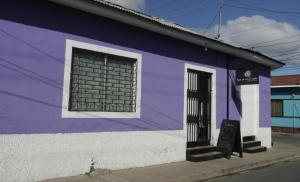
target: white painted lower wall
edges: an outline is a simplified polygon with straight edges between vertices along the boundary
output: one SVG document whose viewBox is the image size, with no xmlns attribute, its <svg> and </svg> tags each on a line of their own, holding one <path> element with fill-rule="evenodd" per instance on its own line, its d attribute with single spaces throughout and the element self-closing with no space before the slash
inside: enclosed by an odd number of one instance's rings
<svg viewBox="0 0 300 182">
<path fill-rule="evenodd" d="M 254 84 L 252 85 L 241 85 L 240 97 L 242 105 L 241 110 L 241 126 L 241 136 L 244 137 L 242 136 L 256 135 L 259 127 L 259 108 L 260 110 L 259 101 L 259 84 Z"/>
<path fill-rule="evenodd" d="M 210 141 L 211 145 L 217 146 L 218 139 L 220 131 L 220 129 L 218 129 L 214 128 L 216 129 L 212 130 L 213 131 L 211 137 L 211 143 Z"/>
<path fill-rule="evenodd" d="M 270 127 L 264 128 L 260 128 L 259 125 L 259 109 L 265 109 L 260 107 L 259 102 L 259 84 L 255 84 L 251 85 L 242 85 L 241 88 L 241 98 L 242 106 L 241 127 L 241 135 L 243 136 L 254 135 L 256 136 L 256 140 L 261 141 L 261 145 L 267 147 L 267 148 L 271 148 L 271 129 Z"/>
<path fill-rule="evenodd" d="M 266 127 L 268 128 L 258 128 L 257 135 L 256 134 L 256 139 L 259 141 L 261 141 L 261 145 L 267 147 L 267 148 L 271 148 L 272 147 L 271 142 L 272 144 L 272 140 L 271 137 L 272 139 L 271 132 L 271 127 Z"/>
<path fill-rule="evenodd" d="M 186 132 L 183 130 L 175 131 L 149 131 L 127 132 L 112 132 L 90 133 L 60 134 L 46 134 L 14 135 L 0 135 L 0 171 L 1 181 L 10 182 L 34 181 L 53 178 L 82 174 L 89 171 L 92 158 L 95 162 L 95 168 L 112 169 L 139 167 L 185 160 L 186 156 Z"/>
</svg>

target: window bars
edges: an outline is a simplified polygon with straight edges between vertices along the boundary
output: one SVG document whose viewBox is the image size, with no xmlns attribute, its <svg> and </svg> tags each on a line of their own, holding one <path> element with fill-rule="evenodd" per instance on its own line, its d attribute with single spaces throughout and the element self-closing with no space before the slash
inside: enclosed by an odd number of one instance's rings
<svg viewBox="0 0 300 182">
<path fill-rule="evenodd" d="M 136 108 L 136 102 L 137 60 L 130 58 L 107 54 L 86 50 L 75 48 L 73 47 L 70 92 L 69 111 L 79 111 L 102 112 L 135 112 Z"/>
</svg>

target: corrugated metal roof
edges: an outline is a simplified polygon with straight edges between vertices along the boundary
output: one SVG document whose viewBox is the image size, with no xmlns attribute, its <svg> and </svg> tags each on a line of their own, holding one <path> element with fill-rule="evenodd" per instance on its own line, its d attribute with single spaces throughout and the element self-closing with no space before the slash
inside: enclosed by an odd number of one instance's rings
<svg viewBox="0 0 300 182">
<path fill-rule="evenodd" d="M 208 38 L 210 38 L 200 33 L 187 28 L 181 25 L 174 22 L 170 21 L 157 17 L 143 13 L 127 8 L 120 5 L 116 4 L 103 0 L 93 0 L 93 1 L 104 4 L 111 7 L 116 8 L 123 11 L 136 15 L 149 20 L 152 21 L 154 21 L 163 25 L 166 26 L 191 33 L 198 35 L 204 36 Z"/>
</svg>

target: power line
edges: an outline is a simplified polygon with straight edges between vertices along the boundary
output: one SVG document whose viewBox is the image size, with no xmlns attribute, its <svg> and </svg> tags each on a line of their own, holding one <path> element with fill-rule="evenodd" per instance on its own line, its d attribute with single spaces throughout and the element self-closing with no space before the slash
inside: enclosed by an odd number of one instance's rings
<svg viewBox="0 0 300 182">
<path fill-rule="evenodd" d="M 300 66 L 300 64 L 299 59 L 295 60 L 285 61 L 280 60 L 286 64 L 286 66 L 291 66 L 295 65 Z"/>
<path fill-rule="evenodd" d="M 299 53 L 297 54 L 296 54 L 292 56 L 282 59 L 282 61 L 290 62 L 294 60 L 294 58 L 296 58 L 300 56 L 300 53 Z"/>
<path fill-rule="evenodd" d="M 253 31 L 257 31 L 257 30 L 266 28 L 274 25 L 275 24 L 277 23 L 275 22 L 273 23 L 262 25 L 257 26 L 253 27 L 250 28 L 242 31 L 238 31 L 234 33 L 228 34 L 226 35 L 225 33 L 225 37 L 223 34 L 223 38 L 226 37 L 224 38 L 229 38 L 237 36 L 241 34 L 248 33 L 252 33 Z M 248 43 L 248 45 L 250 41 L 245 40 L 241 45 L 243 46 L 240 47 L 246 47 L 248 46 L 243 45 L 243 44 L 247 43 L 246 44 Z M 256 48 L 254 47 L 249 47 L 250 48 Z"/>
<path fill-rule="evenodd" d="M 253 44 L 247 45 L 244 46 L 246 47 L 253 48 L 257 45 L 260 45 L 272 42 L 275 42 L 279 40 L 290 38 L 295 37 L 300 35 L 299 33 L 297 34 L 296 34 L 288 36 L 275 39 L 270 40 L 268 41 L 264 41 Z"/>
<path fill-rule="evenodd" d="M 266 44 L 278 41 L 280 40 L 289 38 L 297 36 L 298 35 L 293 35 L 291 36 L 284 37 L 282 38 L 278 38 L 274 40 L 268 41 L 266 41 L 260 42 L 256 44 L 252 44 L 251 47 L 253 48 L 266 47 L 270 47 L 280 45 L 284 45 L 299 42 L 300 40 L 296 40 L 285 42 L 276 43 L 267 45 L 263 45 Z M 228 4 L 226 4 L 226 6 L 239 8 L 243 9 L 254 10 L 268 11 L 268 12 L 285 14 L 288 13 L 288 14 L 295 13 L 295 12 L 293 12 L 281 11 L 281 12 L 264 8 L 256 7 L 257 6 L 252 6 L 249 8 L 237 6 L 232 5 Z M 295 60 L 290 60 L 290 61 L 288 60 L 298 56 L 298 54 L 293 53 L 292 56 L 288 57 L 283 60 L 286 62 L 291 62 Z M 243 33 L 242 32 L 238 32 L 240 33 L 230 34 L 231 36 L 239 34 Z M 287 55 L 286 52 L 285 54 L 281 54 L 281 56 L 283 55 Z M 300 14 L 300 12 L 296 12 L 297 13 L 295 14 Z M 294 63 L 294 64 L 299 65 L 298 63 Z M 263 28 L 267 27 L 266 26 L 262 27 Z M 253 30 L 253 27 L 250 29 Z M 244 6 L 246 4 L 245 2 Z M 275 23 L 270 24 L 271 25 Z M 292 68 L 295 69 L 295 67 Z M 242 31 L 245 32 L 247 31 Z M 237 2 L 239 2 L 238 0 Z M 249 5 L 248 3 L 247 5 Z M 249 44 L 248 46 L 250 46 Z M 289 65 L 291 65 L 290 63 Z M 291 69 L 290 67 L 289 69 Z"/>
<path fill-rule="evenodd" d="M 247 19 L 237 22 L 234 22 L 234 25 L 237 25 L 242 24 L 248 21 Z"/>
<path fill-rule="evenodd" d="M 233 33 L 226 35 L 226 33 L 224 37 L 231 37 L 239 35 L 246 32 L 253 31 L 255 28 L 255 30 L 264 28 L 277 24 L 277 22 L 272 22 L 274 23 L 270 23 L 262 25 L 261 25 L 254 27 L 252 27 L 248 29 L 241 31 Z M 234 23 L 234 25 L 242 24 L 247 22 L 249 20 L 245 20 L 237 23 Z M 233 6 L 235 5 L 230 5 L 226 3 L 225 2 L 224 6 Z M 246 9 L 256 10 L 258 10 L 253 8 L 248 8 Z M 233 1 L 237 1 L 235 0 L 230 0 Z"/>
<path fill-rule="evenodd" d="M 251 31 L 259 29 L 261 29 L 272 26 L 277 24 L 279 22 L 271 22 L 273 23 L 269 23 L 261 25 L 260 25 L 253 27 L 251 27 L 247 29 L 233 33 L 225 35 L 225 37 L 232 37 L 238 35 L 242 33 Z M 248 20 L 244 20 L 244 21 L 236 23 L 234 23 L 235 26 L 239 24 L 247 23 Z"/>
<path fill-rule="evenodd" d="M 300 55 L 299 53 L 300 53 L 299 51 L 292 51 L 294 52 L 290 53 L 281 54 L 273 56 L 271 55 L 273 57 L 282 57 L 277 59 L 285 60 L 289 60 L 291 58 L 296 57 Z M 283 57 L 286 56 L 288 57 Z"/>
<path fill-rule="evenodd" d="M 238 0 L 233 0 L 231 1 L 235 1 L 242 5 L 247 6 L 251 8 L 255 8 L 263 11 L 271 12 L 281 14 L 293 14 L 300 15 L 300 12 L 294 11 L 285 11 L 272 9 L 264 8 L 257 6 L 253 5 L 243 2 L 242 2 Z"/>
<path fill-rule="evenodd" d="M 275 55 L 270 55 L 273 57 L 277 57 L 286 56 L 293 55 L 299 53 L 300 53 L 300 51 L 298 51 L 292 50 L 294 51 L 290 51 L 286 53 L 283 53 Z"/>
<path fill-rule="evenodd" d="M 151 8 L 146 11 L 156 11 L 164 8 L 167 7 L 171 6 L 180 2 L 183 2 L 178 0 L 177 1 L 171 0 L 167 2 L 162 4 L 162 6 L 159 6 L 155 8 Z"/>
<path fill-rule="evenodd" d="M 281 61 L 283 62 L 287 65 L 286 66 L 290 67 L 291 66 L 300 66 L 300 63 L 298 58 L 297 60 L 293 60 L 293 62 L 289 61 L 290 62 L 286 61 Z"/>
<path fill-rule="evenodd" d="M 181 14 L 175 15 L 177 16 L 170 17 L 170 19 L 172 19 L 180 17 L 180 18 L 186 16 L 187 15 L 191 15 L 191 13 L 195 12 L 199 12 L 200 9 L 206 8 L 214 6 L 215 3 L 211 4 L 206 5 L 208 6 L 204 6 L 200 8 L 199 7 L 196 9 L 190 10 L 192 11 L 185 12 Z"/>
<path fill-rule="evenodd" d="M 286 42 L 276 43 L 268 45 L 256 46 L 252 48 L 259 48 L 270 47 L 282 45 L 290 44 L 300 42 L 300 39 L 292 41 L 290 41 Z"/>
<path fill-rule="evenodd" d="M 290 64 L 289 64 L 286 66 L 293 68 L 291 66 L 297 67 L 300 66 L 300 63 L 298 59 L 297 61 L 299 62 L 295 63 L 297 62 Z"/>
<path fill-rule="evenodd" d="M 184 10 L 184 7 L 189 7 L 192 6 L 194 7 L 194 5 L 199 4 L 201 4 L 205 2 L 206 1 L 208 0 L 197 0 L 192 3 L 185 4 L 185 6 L 184 5 L 180 7 L 173 9 L 170 10 L 163 13 L 159 13 L 157 14 L 163 15 L 164 15 L 164 16 L 169 14 L 172 13 L 176 12 L 177 11 Z"/>
<path fill-rule="evenodd" d="M 260 11 L 272 13 L 279 14 L 271 11 L 269 11 L 262 9 L 254 8 L 242 6 L 240 6 L 229 4 L 225 3 L 227 4 L 224 4 L 224 6 L 234 8 L 249 10 L 254 11 Z M 300 16 L 295 15 L 291 14 L 289 14 L 279 13 L 284 15 L 286 16 L 297 17 L 299 18 Z"/>
<path fill-rule="evenodd" d="M 203 31 L 204 35 L 207 31 L 212 25 L 215 21 L 219 13 L 219 8 L 215 14 L 212 19 L 207 26 L 204 32 Z"/>
<path fill-rule="evenodd" d="M 242 31 L 235 32 L 235 33 L 228 34 L 226 35 L 225 33 L 225 37 L 233 37 L 244 33 L 247 32 L 255 30 L 262 29 L 268 27 L 277 23 L 278 22 L 273 22 L 275 23 L 271 23 L 257 26 L 246 29 Z"/>
<path fill-rule="evenodd" d="M 295 43 L 300 42 L 299 38 L 298 40 L 295 40 L 286 42 L 282 42 L 266 45 L 260 45 L 263 44 L 276 41 L 286 38 L 288 37 L 283 37 L 285 38 L 279 38 L 274 40 L 262 42 L 257 44 L 262 46 L 253 46 L 247 47 L 250 45 L 242 46 L 244 47 L 253 48 L 251 49 L 256 48 L 272 47 L 274 46 L 283 45 Z M 224 37 L 232 37 L 242 33 L 244 33 L 247 31 L 241 31 L 237 33 L 230 34 L 227 36 Z M 290 37 L 294 37 L 297 35 L 292 35 L 294 36 L 287 36 Z M 260 27 L 263 28 L 267 28 L 265 27 Z M 247 32 L 250 31 L 249 29 Z"/>
<path fill-rule="evenodd" d="M 294 43 L 300 41 L 298 40 L 296 41 L 295 41 L 280 43 L 274 44 L 262 46 L 252 46 L 253 48 L 264 47 L 269 47 L 278 45 Z M 279 38 L 274 40 L 261 42 L 253 45 L 262 45 L 268 43 L 274 42 L 288 37 L 283 37 L 285 38 Z M 208 29 L 215 21 L 218 14 L 219 11 L 220 13 L 220 9 L 213 17 L 211 21 L 209 23 L 206 29 Z M 240 7 L 243 8 L 254 10 L 258 10 L 267 11 L 267 9 L 262 9 L 258 7 Z M 190 6 L 197 3 L 203 3 L 206 1 L 204 0 L 200 1 L 195 1 L 194 3 L 186 5 L 186 6 Z M 276 22 L 274 23 L 263 25 L 263 27 L 259 26 L 258 29 L 262 28 L 266 28 L 266 26 L 268 26 L 278 23 Z M 183 16 L 189 13 L 194 11 L 198 11 L 200 9 L 197 9 L 181 14 L 178 15 L 181 16 Z M 177 8 L 170 11 L 165 12 L 166 14 L 172 11 L 180 10 Z M 172 4 L 169 2 L 164 5 L 165 6 Z M 236 35 L 237 33 L 233 33 L 235 34 L 231 34 L 228 36 L 232 36 Z M 237 34 L 240 34 L 243 32 L 247 32 L 248 30 L 240 32 Z M 286 60 L 290 58 L 290 57 L 283 59 Z M 178 17 L 178 16 L 174 16 L 173 18 Z M 227 5 L 231 6 L 232 5 L 226 4 Z M 280 12 L 283 13 L 287 13 L 285 12 Z M 253 30 L 253 27 L 250 29 Z M 179 8 L 182 9 L 182 8 L 183 7 Z M 242 23 L 244 22 L 239 22 Z M 292 35 L 295 36 L 297 35 Z M 293 36 L 288 36 L 291 37 Z M 274 11 L 273 9 L 272 11 Z M 293 56 L 295 56 L 294 54 Z"/>
<path fill-rule="evenodd" d="M 289 56 L 283 59 L 285 59 L 290 57 L 291 56 L 295 56 L 300 54 L 300 52 L 296 51 L 293 51 L 293 53 L 287 53 L 284 55 L 279 55 L 282 56 Z M 274 57 L 280 57 L 278 56 L 271 56 Z"/>
<path fill-rule="evenodd" d="M 64 91 L 62 92 L 66 92 L 62 86 L 62 83 L 53 79 L 49 77 L 33 71 L 29 69 L 16 64 L 11 61 L 4 58 L 0 57 L 0 66 L 11 71 L 13 71 L 33 80 L 38 81 L 42 83 L 55 88 Z M 10 92 L 4 90 L 0 90 L 0 94 L 4 94 L 31 101 L 36 103 L 45 105 L 50 106 L 56 108 L 62 108 L 62 106 L 61 105 L 57 105 L 44 101 L 29 97 L 20 95 Z M 1 33 L 2 32 L 9 37 L 15 39 L 17 42 L 29 47 L 34 50 L 35 50 L 40 53 L 44 56 L 52 58 L 52 59 L 60 62 L 60 59 L 54 57 L 49 54 L 48 54 L 23 40 L 9 33 L 4 30 L 0 29 Z M 145 118 L 141 118 L 141 120 L 145 122 L 147 124 L 160 129 L 166 126 L 164 126 L 154 121 Z M 121 124 L 130 126 L 139 127 L 144 130 L 146 128 L 142 127 L 132 124 L 128 124 L 117 121 L 112 121 Z M 144 105 L 153 111 L 166 117 L 164 114 L 156 110 L 149 106 L 145 105 Z M 172 135 L 174 136 L 182 137 L 180 135 Z M 94 115 L 92 114 L 85 114 L 88 115 Z M 167 118 L 171 119 L 173 118 L 169 117 Z M 171 135 L 172 134 L 165 134 L 167 135 Z M 162 133 L 160 134 L 164 134 L 166 133 Z"/>
</svg>

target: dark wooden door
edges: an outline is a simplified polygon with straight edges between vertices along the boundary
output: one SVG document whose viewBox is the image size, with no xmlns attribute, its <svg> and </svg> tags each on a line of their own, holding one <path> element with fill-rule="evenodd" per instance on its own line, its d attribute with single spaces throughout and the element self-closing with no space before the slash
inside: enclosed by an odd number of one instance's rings
<svg viewBox="0 0 300 182">
<path fill-rule="evenodd" d="M 208 145 L 210 142 L 211 131 L 210 133 L 211 125 L 211 73 L 202 72 L 190 69 L 188 69 L 188 75 L 187 98 L 187 143 L 188 147 L 192 146 L 203 145 Z"/>
</svg>

